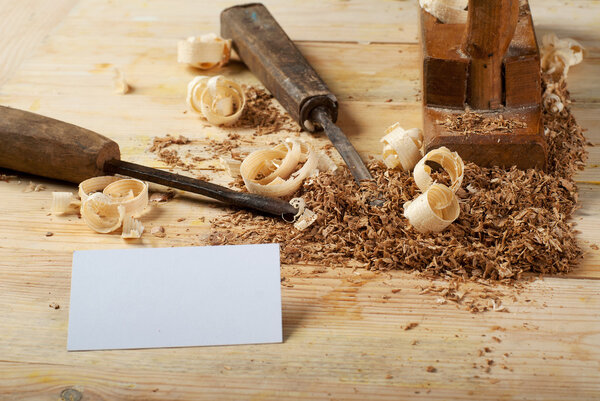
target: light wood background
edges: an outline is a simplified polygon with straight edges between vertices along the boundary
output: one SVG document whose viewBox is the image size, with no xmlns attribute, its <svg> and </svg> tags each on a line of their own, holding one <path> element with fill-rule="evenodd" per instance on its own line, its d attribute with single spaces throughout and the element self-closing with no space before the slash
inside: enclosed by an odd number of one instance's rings
<svg viewBox="0 0 600 401">
<path fill-rule="evenodd" d="M 418 294 L 429 282 L 402 272 L 378 274 L 341 266 L 318 273 L 320 267 L 282 265 L 284 344 L 67 353 L 66 347 L 72 250 L 85 249 L 205 244 L 210 218 L 224 211 L 191 195 L 153 208 L 143 218 L 147 228 L 162 224 L 168 235 L 163 239 L 146 235 L 138 242 L 126 243 L 117 235 L 96 235 L 74 216 L 48 216 L 52 191 L 75 188 L 31 177 L 0 183 L 0 400 L 56 400 L 83 395 L 82 400 L 280 400 L 517 399 L 600 400 L 600 252 L 589 247 L 600 243 L 600 151 L 591 146 L 588 167 L 577 176 L 582 208 L 576 214 L 581 244 L 588 252 L 581 266 L 567 276 L 538 279 L 518 291 L 500 288 L 508 313 L 491 312 L 472 314 L 452 304 L 437 305 L 435 294 Z M 234 1 L 99 0 L 0 1 L 0 104 L 25 109 L 77 124 L 111 137 L 121 144 L 123 159 L 164 168 L 148 150 L 152 137 L 178 133 L 195 140 L 192 150 L 201 156 L 213 154 L 204 147 L 208 139 L 224 138 L 225 130 L 204 127 L 193 116 L 183 113 L 186 84 L 197 72 L 175 63 L 177 39 L 218 29 L 219 12 Z M 264 2 L 341 101 L 340 125 L 364 156 L 379 154 L 382 131 L 396 120 L 407 126 L 421 126 L 419 60 L 416 8 L 414 1 L 273 0 Z M 550 31 L 579 40 L 589 50 L 584 63 L 571 69 L 569 80 L 575 115 L 586 129 L 590 144 L 600 144 L 600 1 L 531 1 L 538 36 Z M 112 93 L 112 67 L 119 67 L 136 90 L 125 97 Z M 257 84 L 256 79 L 238 63 L 224 68 L 224 73 L 246 83 Z M 242 144 L 247 150 L 271 141 L 281 133 Z M 47 186 L 45 192 L 23 192 L 30 180 Z M 229 181 L 222 171 L 206 171 L 216 183 Z M 403 329 L 413 321 L 420 324 L 411 330 Z M 320 136 L 313 141 L 320 146 L 326 141 Z"/>
</svg>

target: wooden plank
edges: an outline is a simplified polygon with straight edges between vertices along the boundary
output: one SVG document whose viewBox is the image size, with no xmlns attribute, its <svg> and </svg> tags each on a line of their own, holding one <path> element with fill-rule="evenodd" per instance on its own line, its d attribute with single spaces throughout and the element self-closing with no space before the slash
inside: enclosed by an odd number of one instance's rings
<svg viewBox="0 0 600 401">
<path fill-rule="evenodd" d="M 283 2 L 275 0 L 262 1 L 293 40 L 360 42 L 417 42 L 416 5 L 411 1 L 383 1 L 375 4 L 367 0 L 314 2 L 308 4 L 298 1 Z M 175 7 L 162 2 L 135 0 L 112 8 L 106 0 L 85 1 L 85 7 L 80 7 L 71 14 L 67 23 L 84 36 L 98 36 L 98 31 L 93 28 L 111 20 L 111 30 L 101 33 L 115 37 L 148 37 L 169 39 L 173 40 L 209 31 L 219 32 L 219 14 L 224 8 L 239 4 L 236 0 L 219 0 L 207 2 L 179 1 Z"/>
<path fill-rule="evenodd" d="M 89 399 L 227 399 L 259 397 L 263 399 L 363 399 L 368 393 L 370 399 L 406 399 L 417 396 L 426 399 L 470 399 L 527 398 L 534 395 L 539 399 L 591 399 L 600 389 L 597 374 L 600 335 L 599 302 L 600 281 L 548 279 L 532 283 L 520 292 L 504 289 L 509 313 L 490 312 L 474 315 L 451 304 L 437 305 L 435 295 L 418 293 L 430 283 L 399 272 L 380 274 L 337 269 L 317 274 L 311 273 L 312 267 L 286 266 L 283 273 L 290 278 L 283 290 L 284 344 L 69 353 L 65 351 L 70 267 L 70 254 L 49 254 L 56 264 L 50 269 L 36 257 L 26 269 L 15 267 L 3 269 L 0 290 L 1 305 L 9 305 L 0 316 L 3 329 L 0 344 L 2 351 L 0 395 L 19 390 L 20 399 L 55 399 L 63 389 L 75 386 Z M 410 323 L 419 323 L 416 328 L 404 330 Z M 429 366 L 434 366 L 437 372 L 427 372 Z"/>
<path fill-rule="evenodd" d="M 270 345 L 66 353 L 66 341 L 72 250 L 194 245 L 205 244 L 211 218 L 223 210 L 207 206 L 198 196 L 178 197 L 168 203 L 151 207 L 143 219 L 146 226 L 164 225 L 168 236 L 164 239 L 147 236 L 127 244 L 117 235 L 95 235 L 75 216 L 48 216 L 51 190 L 73 190 L 72 186 L 31 178 L 47 186 L 47 191 L 23 193 L 31 177 L 21 176 L 22 183 L 0 182 L 0 380 L 0 399 L 57 400 L 64 389 L 74 387 L 88 400 L 115 399 L 358 399 L 594 399 L 600 391 L 598 369 L 600 334 L 600 281 L 588 279 L 600 277 L 600 252 L 589 247 L 597 241 L 600 222 L 598 186 L 582 182 L 598 178 L 592 167 L 578 176 L 582 208 L 576 218 L 584 244 L 591 252 L 578 270 L 568 276 L 535 281 L 520 292 L 503 288 L 502 302 L 510 312 L 472 314 L 450 303 L 439 305 L 434 294 L 418 294 L 431 283 L 402 272 L 376 273 L 340 267 L 322 270 L 319 266 L 282 266 L 284 343 Z M 120 142 L 125 159 L 164 168 L 147 150 L 153 137 L 170 133 L 190 136 L 195 153 L 212 157 L 204 166 L 214 165 L 214 154 L 204 147 L 210 139 L 225 138 L 225 130 L 203 127 L 193 116 L 184 114 L 185 85 L 197 72 L 175 64 L 174 42 L 179 38 L 217 28 L 218 12 L 231 2 L 168 2 L 84 0 L 0 91 L 0 103 L 42 113 L 96 130 Z M 341 101 L 340 125 L 363 155 L 379 155 L 382 130 L 397 120 L 408 126 L 421 126 L 419 57 L 416 42 L 416 5 L 412 2 L 266 2 L 299 46 Z M 582 40 L 591 52 L 589 58 L 570 72 L 575 111 L 593 143 L 600 143 L 599 95 L 596 86 L 599 34 L 596 29 L 599 3 L 551 0 L 531 2 L 537 31 L 558 29 L 559 34 Z M 118 66 L 136 89 L 130 96 L 112 94 L 112 66 Z M 238 63 L 224 69 L 224 73 L 254 85 L 257 81 Z M 246 151 L 281 136 L 269 135 L 241 145 Z M 230 181 L 222 171 L 201 171 L 220 184 Z M 327 141 L 321 134 L 312 139 L 318 147 Z M 350 41 L 388 42 L 367 45 Z M 420 324 L 411 330 L 403 329 L 412 322 Z M 598 159 L 594 147 L 590 163 Z"/>
<path fill-rule="evenodd" d="M 388 0 L 374 3 L 367 0 L 314 2 L 308 3 L 298 1 L 284 2 L 273 0 L 264 0 L 265 4 L 293 40 L 314 41 L 397 43 L 418 43 L 417 4 L 412 1 L 396 1 Z M 140 0 L 129 1 L 114 8 L 108 0 L 85 1 L 85 6 L 79 7 L 71 13 L 67 22 L 68 29 L 81 33 L 82 37 L 103 35 L 122 38 L 127 37 L 182 38 L 195 34 L 219 29 L 219 14 L 224 8 L 237 4 L 235 0 L 218 0 L 201 3 L 180 0 L 175 7 L 161 2 Z M 561 36 L 570 36 L 582 41 L 598 41 L 600 33 L 593 28 L 599 24 L 600 4 L 586 0 L 538 0 L 530 2 L 536 31 L 540 33 L 555 32 Z M 94 29 L 110 20 L 110 30 Z M 565 18 L 571 12 L 570 18 Z"/>
</svg>

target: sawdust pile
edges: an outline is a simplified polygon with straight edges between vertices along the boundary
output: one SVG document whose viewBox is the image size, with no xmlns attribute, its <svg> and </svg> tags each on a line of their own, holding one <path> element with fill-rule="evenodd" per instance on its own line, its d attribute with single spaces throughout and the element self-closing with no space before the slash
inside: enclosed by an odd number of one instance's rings
<svg viewBox="0 0 600 401">
<path fill-rule="evenodd" d="M 448 117 L 443 121 L 438 121 L 438 123 L 445 127 L 450 131 L 465 134 L 487 134 L 492 132 L 499 133 L 510 133 L 514 132 L 515 128 L 527 128 L 527 123 L 511 119 L 505 119 L 502 115 L 491 117 L 487 117 L 481 114 L 468 110 L 467 112 L 450 117 Z"/>
<path fill-rule="evenodd" d="M 275 242 L 281 243 L 281 258 L 283 263 L 315 263 L 319 264 L 361 266 L 374 270 L 402 269 L 422 272 L 429 276 L 456 279 L 515 281 L 525 273 L 553 274 L 570 271 L 583 254 L 576 242 L 573 226 L 568 220 L 576 207 L 577 191 L 573 178 L 575 171 L 583 167 L 586 158 L 585 141 L 581 128 L 570 113 L 569 106 L 556 115 L 544 112 L 543 119 L 549 150 L 548 171 L 489 168 L 481 168 L 471 163 L 466 166 L 463 190 L 459 191 L 461 215 L 445 232 L 434 234 L 421 234 L 412 228 L 403 216 L 403 203 L 415 197 L 419 193 L 410 173 L 386 169 L 382 162 L 373 163 L 370 168 L 375 178 L 373 182 L 359 188 L 346 168 L 340 168 L 334 173 L 325 173 L 306 183 L 294 197 L 303 196 L 308 207 L 318 214 L 318 221 L 306 231 L 298 232 L 280 220 L 240 211 L 218 218 L 212 222 L 214 231 L 210 239 L 212 244 L 264 243 Z M 556 91 L 567 106 L 569 94 L 563 81 Z M 388 201 L 380 208 L 370 206 L 369 201 L 382 195 Z M 439 182 L 447 178 L 436 172 Z M 544 86 L 549 82 L 550 76 L 544 76 Z"/>
<path fill-rule="evenodd" d="M 244 86 L 245 94 L 247 101 L 247 105 L 238 121 L 231 127 L 246 128 L 255 128 L 255 135 L 265 135 L 277 132 L 283 129 L 293 132 L 300 132 L 301 130 L 298 124 L 296 124 L 288 114 L 282 113 L 280 109 L 275 106 L 273 102 L 273 96 L 263 89 L 250 86 Z"/>
</svg>

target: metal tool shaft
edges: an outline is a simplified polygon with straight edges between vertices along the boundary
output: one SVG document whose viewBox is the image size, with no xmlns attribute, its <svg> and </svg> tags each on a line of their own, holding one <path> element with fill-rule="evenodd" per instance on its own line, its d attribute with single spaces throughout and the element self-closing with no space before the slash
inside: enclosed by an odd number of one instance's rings
<svg viewBox="0 0 600 401">
<path fill-rule="evenodd" d="M 311 120 L 321 126 L 329 139 L 338 151 L 348 167 L 355 180 L 359 184 L 365 180 L 370 180 L 373 178 L 356 150 L 342 131 L 332 122 L 327 110 L 322 107 L 317 107 L 311 111 Z"/>
<path fill-rule="evenodd" d="M 298 210 L 288 203 L 284 201 L 255 194 L 238 192 L 228 188 L 201 180 L 172 173 L 124 161 L 113 159 L 108 161 L 104 165 L 104 171 L 109 174 L 120 174 L 202 195 L 230 204 L 241 207 L 257 210 L 262 212 L 287 218 L 294 216 Z"/>
</svg>

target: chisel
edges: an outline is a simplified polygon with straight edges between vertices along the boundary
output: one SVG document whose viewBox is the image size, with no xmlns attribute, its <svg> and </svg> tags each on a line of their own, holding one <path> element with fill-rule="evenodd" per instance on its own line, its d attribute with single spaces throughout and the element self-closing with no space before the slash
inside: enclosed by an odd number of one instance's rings
<svg viewBox="0 0 600 401">
<path fill-rule="evenodd" d="M 358 185 L 361 181 L 373 178 L 355 149 L 344 134 L 335 124 L 338 112 L 338 103 L 336 98 L 266 8 L 260 2 L 229 7 L 221 12 L 221 34 L 223 38 L 232 39 L 233 47 L 241 59 L 259 79 L 303 129 L 313 133 L 319 127 L 323 129 L 344 160 Z"/>
<path fill-rule="evenodd" d="M 119 174 L 203 195 L 238 207 L 247 208 L 289 219 L 297 213 L 297 209 L 287 202 L 254 194 L 238 192 L 231 189 L 204 181 L 120 160 L 120 152 L 118 144 L 110 139 L 92 131 L 64 122 L 26 111 L 0 106 L 0 167 L 50 178 L 76 183 L 95 176 Z"/>
</svg>

